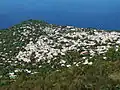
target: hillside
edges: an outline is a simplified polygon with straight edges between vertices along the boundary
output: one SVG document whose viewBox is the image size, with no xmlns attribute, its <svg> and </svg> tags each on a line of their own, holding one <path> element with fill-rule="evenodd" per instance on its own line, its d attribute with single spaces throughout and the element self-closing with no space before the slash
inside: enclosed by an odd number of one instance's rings
<svg viewBox="0 0 120 90">
<path fill-rule="evenodd" d="M 1 90 L 17 90 L 15 89 L 22 90 L 119 90 L 120 86 L 119 81 L 120 83 L 120 60 L 120 33 L 115 31 L 97 30 L 93 28 L 79 28 L 72 26 L 64 26 L 49 24 L 43 21 L 33 20 L 29 20 L 23 22 L 20 24 L 15 25 L 8 29 L 0 30 L 0 77 L 1 81 L 0 82 Z"/>
</svg>

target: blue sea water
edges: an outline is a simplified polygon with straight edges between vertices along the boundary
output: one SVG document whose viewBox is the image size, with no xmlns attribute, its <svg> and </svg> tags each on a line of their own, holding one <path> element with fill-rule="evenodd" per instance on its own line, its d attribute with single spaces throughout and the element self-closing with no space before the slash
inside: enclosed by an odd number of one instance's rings
<svg viewBox="0 0 120 90">
<path fill-rule="evenodd" d="M 73 25 L 79 27 L 84 27 L 82 28 L 89 27 L 94 27 L 100 29 L 107 29 L 116 30 L 120 30 L 120 0 L 0 0 L 0 29 L 7 28 L 11 26 L 26 20 L 31 19 L 35 19 L 47 21 L 49 23 L 57 24 L 62 25 Z"/>
</svg>

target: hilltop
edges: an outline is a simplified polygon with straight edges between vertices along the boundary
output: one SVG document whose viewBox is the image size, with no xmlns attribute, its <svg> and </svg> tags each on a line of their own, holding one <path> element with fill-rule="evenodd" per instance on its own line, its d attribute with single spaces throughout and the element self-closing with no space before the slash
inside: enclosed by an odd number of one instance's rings
<svg viewBox="0 0 120 90">
<path fill-rule="evenodd" d="M 30 78 L 32 74 L 33 75 L 39 75 L 34 79 L 38 78 L 41 80 L 39 76 L 40 74 L 45 75 L 45 78 L 47 78 L 47 75 L 54 75 L 53 72 L 57 75 L 60 76 L 52 76 L 48 78 L 54 77 L 52 78 L 56 77 L 55 81 L 50 84 L 50 88 L 52 88 L 52 85 L 55 84 L 55 87 L 60 88 L 60 89 L 59 90 L 64 90 L 67 85 L 67 84 L 63 85 L 59 83 L 61 82 L 56 81 L 60 77 L 60 79 L 61 81 L 65 74 L 65 84 L 67 81 L 66 77 L 67 78 L 73 78 L 74 80 L 78 79 L 78 81 L 71 83 L 68 81 L 71 86 L 71 89 L 78 90 L 76 86 L 82 88 L 79 90 L 85 89 L 83 90 L 90 88 L 90 90 L 92 90 L 92 88 L 98 88 L 97 90 L 101 88 L 113 88 L 117 87 L 119 85 L 118 83 L 120 79 L 115 76 L 120 74 L 119 70 L 120 56 L 120 33 L 115 31 L 95 30 L 97 29 L 91 28 L 79 28 L 72 26 L 63 26 L 52 24 L 47 23 L 43 21 L 34 20 L 30 19 L 32 20 L 25 21 L 19 24 L 13 26 L 7 29 L 1 30 L 0 31 L 0 65 L 1 72 L 0 70 L 1 85 L 5 86 L 6 82 L 5 80 L 7 80 L 10 84 L 11 80 L 16 80 L 24 74 L 26 76 L 27 74 Z M 51 81 L 47 80 L 49 84 Z M 112 85 L 115 85 L 115 87 L 112 87 Z M 66 86 L 62 89 L 61 87 Z M 42 86 L 40 87 L 43 90 Z M 68 90 L 68 88 L 65 89 Z M 58 82 L 57 84 L 55 83 Z M 75 85 L 73 84 L 76 83 Z M 61 86 L 58 85 L 60 84 Z M 49 89 L 44 89 L 47 90 Z"/>
</svg>

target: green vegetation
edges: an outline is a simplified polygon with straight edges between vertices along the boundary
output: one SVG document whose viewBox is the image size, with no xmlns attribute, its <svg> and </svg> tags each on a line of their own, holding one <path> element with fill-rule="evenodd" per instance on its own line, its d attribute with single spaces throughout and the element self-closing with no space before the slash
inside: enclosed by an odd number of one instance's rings
<svg viewBox="0 0 120 90">
<path fill-rule="evenodd" d="M 19 27 L 21 27 L 28 26 L 32 28 L 32 26 L 36 24 L 40 24 L 44 28 L 47 26 L 51 26 L 46 23 L 47 22 L 42 21 L 32 20 L 27 20 L 29 21 L 24 21 L 23 23 L 16 25 L 8 29 L 0 31 L 0 41 L 3 43 L 0 43 L 0 54 L 0 90 L 120 90 L 120 47 L 117 52 L 114 47 L 108 50 L 108 52 L 104 55 L 98 55 L 88 60 L 93 62 L 93 64 L 91 65 L 84 65 L 80 63 L 79 63 L 82 59 L 80 58 L 84 57 L 78 52 L 74 51 L 68 51 L 65 56 L 60 56 L 60 55 L 56 57 L 56 60 L 51 60 L 52 62 L 47 64 L 47 60 L 43 62 L 40 62 L 35 65 L 31 65 L 34 64 L 34 61 L 30 63 L 26 63 L 21 61 L 20 62 L 18 61 L 16 66 L 15 59 L 12 57 L 15 55 L 21 50 L 22 52 L 23 48 L 22 47 L 26 45 L 29 41 L 30 38 L 33 38 L 33 42 L 36 42 L 39 36 L 45 34 L 40 27 L 36 25 L 36 29 L 35 31 L 29 30 L 31 34 L 27 36 L 21 35 L 24 31 L 24 29 Z M 20 72 L 16 72 L 17 77 L 9 77 L 8 73 L 13 71 L 16 69 L 22 69 L 22 71 Z M 69 67 L 63 66 L 61 67 L 60 63 L 59 63 L 61 59 L 65 60 L 66 65 L 72 65 Z M 27 68 L 29 70 L 30 70 L 37 72 L 33 74 L 27 73 L 23 70 Z M 4 62 L 3 58 L 12 61 L 12 65 L 10 62 Z M 70 62 L 75 62 L 80 64 L 77 66 Z M 108 58 L 105 60 L 102 58 L 104 57 Z M 57 27 L 57 24 L 52 26 Z M 40 64 L 41 65 L 43 66 L 39 68 Z M 93 34 L 93 31 L 89 33 Z M 35 59 L 31 57 L 33 60 Z"/>
<path fill-rule="evenodd" d="M 100 57 L 94 57 L 92 61 L 94 61 L 93 64 L 94 65 L 82 65 L 82 64 L 78 66 L 72 65 L 71 67 L 67 68 L 63 68 L 56 70 L 50 69 L 46 69 L 48 68 L 47 66 L 43 68 L 39 69 L 39 73 L 34 74 L 32 75 L 24 73 L 19 74 L 18 78 L 14 79 L 5 78 L 1 78 L 0 83 L 0 90 L 38 90 L 120 90 L 120 56 L 116 56 L 118 57 L 114 60 L 102 60 L 102 56 L 98 56 Z M 75 54 L 71 57 L 73 58 L 67 57 L 65 58 L 69 61 L 70 60 L 79 59 L 78 55 L 73 53 L 71 54 Z M 114 50 L 113 50 L 109 49 L 111 50 L 107 53 L 111 56 L 107 56 L 110 58 L 112 58 L 111 53 L 113 54 Z M 114 55 L 117 55 L 117 53 L 115 54 L 114 52 Z M 68 53 L 69 55 L 72 53 Z"/>
</svg>

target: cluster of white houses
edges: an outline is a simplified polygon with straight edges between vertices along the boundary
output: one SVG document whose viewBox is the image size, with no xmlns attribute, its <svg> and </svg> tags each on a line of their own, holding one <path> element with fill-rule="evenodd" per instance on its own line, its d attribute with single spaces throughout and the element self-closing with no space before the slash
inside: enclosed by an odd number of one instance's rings
<svg viewBox="0 0 120 90">
<path fill-rule="evenodd" d="M 116 51 L 118 50 L 120 42 L 120 33 L 114 31 L 110 32 L 104 31 L 105 30 L 100 30 L 92 29 L 92 30 L 81 28 L 76 28 L 72 26 L 67 26 L 65 27 L 59 26 L 54 28 L 52 27 L 47 27 L 42 30 L 46 33 L 45 35 L 41 35 L 37 41 L 35 42 L 37 43 L 33 43 L 33 39 L 31 38 L 29 43 L 24 47 L 25 51 L 20 51 L 16 57 L 20 62 L 21 60 L 25 62 L 31 62 L 31 56 L 34 57 L 35 61 L 38 62 L 42 60 L 42 61 L 47 59 L 50 64 L 50 59 L 54 59 L 56 56 L 61 55 L 66 55 L 66 52 L 69 51 L 78 51 L 79 53 L 85 55 L 84 54 L 88 53 L 90 58 L 98 54 L 105 54 L 109 48 L 113 47 L 112 46 L 116 47 Z M 23 33 L 23 35 L 27 36 L 27 35 L 31 34 L 29 32 L 29 30 L 25 29 Z M 92 62 L 88 62 L 88 60 L 84 58 L 84 56 L 83 55 L 83 59 L 86 61 L 82 64 L 92 64 Z M 35 28 L 32 28 L 28 26 L 26 27 L 34 31 L 35 31 Z M 106 57 L 103 57 L 103 59 L 106 59 Z"/>
</svg>

